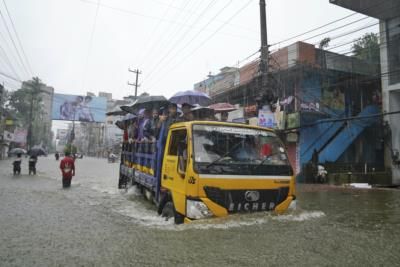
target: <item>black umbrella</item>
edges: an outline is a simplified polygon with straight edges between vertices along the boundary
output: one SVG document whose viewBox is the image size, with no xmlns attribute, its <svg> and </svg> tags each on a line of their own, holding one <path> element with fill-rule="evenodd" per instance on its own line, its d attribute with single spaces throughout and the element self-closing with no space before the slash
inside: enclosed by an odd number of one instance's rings
<svg viewBox="0 0 400 267">
<path fill-rule="evenodd" d="M 125 130 L 125 121 L 121 121 L 119 120 L 115 122 L 115 124 L 119 129 L 124 130 Z"/>
<path fill-rule="evenodd" d="M 107 116 L 121 116 L 126 114 L 127 112 L 123 110 L 118 110 L 114 111 L 111 111 L 106 113 Z"/>
<path fill-rule="evenodd" d="M 117 106 L 115 107 L 110 111 L 105 114 L 108 116 L 122 116 L 127 114 L 128 112 L 121 109 L 121 106 Z"/>
<path fill-rule="evenodd" d="M 47 153 L 42 147 L 34 146 L 33 148 L 29 150 L 28 154 L 31 156 L 38 156 L 47 155 Z"/>
<path fill-rule="evenodd" d="M 145 97 L 141 97 L 135 101 L 132 105 L 133 106 L 121 106 L 121 109 L 130 113 L 137 113 L 138 110 L 143 109 L 151 109 L 155 108 L 158 109 L 169 104 L 169 101 L 163 96 L 143 96 Z"/>
<path fill-rule="evenodd" d="M 10 150 L 9 153 L 10 154 L 15 154 L 13 155 L 20 154 L 26 154 L 27 152 L 27 151 L 21 148 L 14 148 Z"/>
</svg>

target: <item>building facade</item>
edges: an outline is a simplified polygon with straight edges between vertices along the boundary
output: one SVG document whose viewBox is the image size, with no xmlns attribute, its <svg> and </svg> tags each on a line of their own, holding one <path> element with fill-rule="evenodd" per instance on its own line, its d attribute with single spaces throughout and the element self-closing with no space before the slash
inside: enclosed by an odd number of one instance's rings
<svg viewBox="0 0 400 267">
<path fill-rule="evenodd" d="M 374 131 L 382 122 L 378 119 L 365 120 L 361 117 L 382 112 L 379 98 L 375 97 L 380 91 L 379 66 L 351 57 L 319 49 L 313 45 L 301 42 L 297 42 L 281 49 L 271 54 L 270 59 L 269 87 L 274 89 L 276 101 L 273 111 L 276 123 L 280 131 L 288 149 L 289 158 L 298 176 L 298 181 L 307 181 L 306 165 L 311 162 L 313 154 L 318 156 L 318 163 L 330 166 L 330 172 L 337 172 L 337 166 L 355 166 L 355 162 L 360 162 L 369 169 L 384 171 L 383 160 L 383 144 L 379 141 L 383 138 L 381 131 Z M 262 94 L 259 68 L 259 62 L 255 61 L 239 68 L 239 83 L 226 90 L 212 95 L 214 102 L 228 102 L 244 107 L 246 118 L 252 121 L 258 116 L 258 111 L 263 104 L 259 99 Z M 348 120 L 352 117 L 358 118 L 353 120 Z"/>
<path fill-rule="evenodd" d="M 400 111 L 400 1 L 396 0 L 366 0 L 362 1 L 354 0 L 330 0 L 330 3 L 349 9 L 380 20 L 380 49 L 381 71 L 382 93 L 383 111 L 390 114 L 384 117 L 386 128 L 386 135 L 387 139 L 385 151 L 385 163 L 387 167 L 391 168 L 392 178 L 393 184 L 400 185 L 400 114 L 394 112 Z"/>
</svg>

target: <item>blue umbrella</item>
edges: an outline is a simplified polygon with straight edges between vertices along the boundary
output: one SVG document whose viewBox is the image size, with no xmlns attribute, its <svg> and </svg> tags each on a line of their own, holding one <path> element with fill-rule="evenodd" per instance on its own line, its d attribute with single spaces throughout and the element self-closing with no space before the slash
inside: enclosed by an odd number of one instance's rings
<svg viewBox="0 0 400 267">
<path fill-rule="evenodd" d="M 192 105 L 198 104 L 202 106 L 207 106 L 211 103 L 211 99 L 207 94 L 197 91 L 190 90 L 186 91 L 178 92 L 169 99 L 170 102 L 177 104 L 182 104 L 186 103 Z"/>
</svg>

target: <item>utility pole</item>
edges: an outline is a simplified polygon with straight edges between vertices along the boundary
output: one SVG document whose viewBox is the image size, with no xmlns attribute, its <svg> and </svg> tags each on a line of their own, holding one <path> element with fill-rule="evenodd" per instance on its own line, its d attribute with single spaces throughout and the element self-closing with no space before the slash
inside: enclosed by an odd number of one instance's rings
<svg viewBox="0 0 400 267">
<path fill-rule="evenodd" d="M 260 6 L 260 20 L 261 42 L 261 59 L 260 63 L 261 79 L 261 90 L 263 93 L 267 93 L 267 100 L 269 103 L 272 99 L 271 100 L 271 95 L 272 93 L 268 87 L 268 67 L 269 61 L 268 63 L 269 51 L 267 35 L 266 12 L 266 7 L 265 0 L 260 0 L 259 4 Z"/>
<path fill-rule="evenodd" d="M 33 108 L 34 96 L 33 92 L 31 92 L 30 107 L 29 119 L 28 134 L 28 149 L 26 150 L 30 150 L 32 147 L 32 135 L 33 135 L 32 131 L 33 125 L 32 127 L 33 113 Z"/>
<path fill-rule="evenodd" d="M 139 74 L 143 73 L 140 71 L 138 70 L 140 69 L 132 70 L 129 68 L 128 71 L 131 72 L 135 73 L 136 75 L 136 83 L 133 84 L 128 81 L 128 85 L 135 86 L 135 100 L 137 97 L 137 90 L 139 86 L 140 88 L 140 85 L 138 83 L 138 78 Z"/>
</svg>

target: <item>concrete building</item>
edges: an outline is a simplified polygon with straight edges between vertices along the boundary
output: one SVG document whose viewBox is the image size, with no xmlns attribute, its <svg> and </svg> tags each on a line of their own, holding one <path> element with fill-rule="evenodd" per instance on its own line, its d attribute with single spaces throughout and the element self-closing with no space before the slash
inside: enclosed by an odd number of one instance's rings
<svg viewBox="0 0 400 267">
<path fill-rule="evenodd" d="M 380 90 L 379 66 L 352 57 L 339 54 L 317 48 L 313 45 L 301 42 L 297 42 L 270 54 L 270 61 L 269 87 L 275 89 L 276 101 L 279 105 L 280 111 L 272 110 L 280 131 L 287 134 L 282 136 L 285 140 L 290 160 L 298 176 L 298 181 L 307 181 L 306 165 L 311 161 L 314 152 L 320 157 L 318 162 L 329 166 L 329 172 L 333 174 L 338 171 L 357 167 L 355 171 L 362 172 L 361 168 L 384 172 L 383 156 L 382 131 L 375 131 L 382 128 L 379 120 L 362 120 L 346 121 L 350 117 L 361 117 L 381 112 L 379 100 L 373 97 L 376 92 Z M 259 62 L 255 61 L 239 68 L 240 77 L 237 85 L 213 95 L 213 102 L 229 102 L 244 107 L 245 113 L 245 118 L 254 120 L 262 103 L 258 98 L 262 94 L 259 67 Z"/>
<path fill-rule="evenodd" d="M 330 3 L 349 9 L 380 20 L 380 43 L 382 90 L 383 112 L 393 112 L 400 111 L 400 1 L 396 0 L 330 0 Z M 400 114 L 393 114 L 385 117 L 385 121 L 389 122 L 386 130 L 388 140 L 385 153 L 385 162 L 386 166 L 391 168 L 392 172 L 392 182 L 395 184 L 400 184 Z"/>
<path fill-rule="evenodd" d="M 214 75 L 208 74 L 208 78 L 194 85 L 194 90 L 200 91 L 206 93 L 212 97 L 212 96 L 223 93 L 238 85 L 239 85 L 239 81 L 240 77 L 239 70 L 238 68 L 230 67 L 223 67 L 218 74 Z"/>
</svg>

